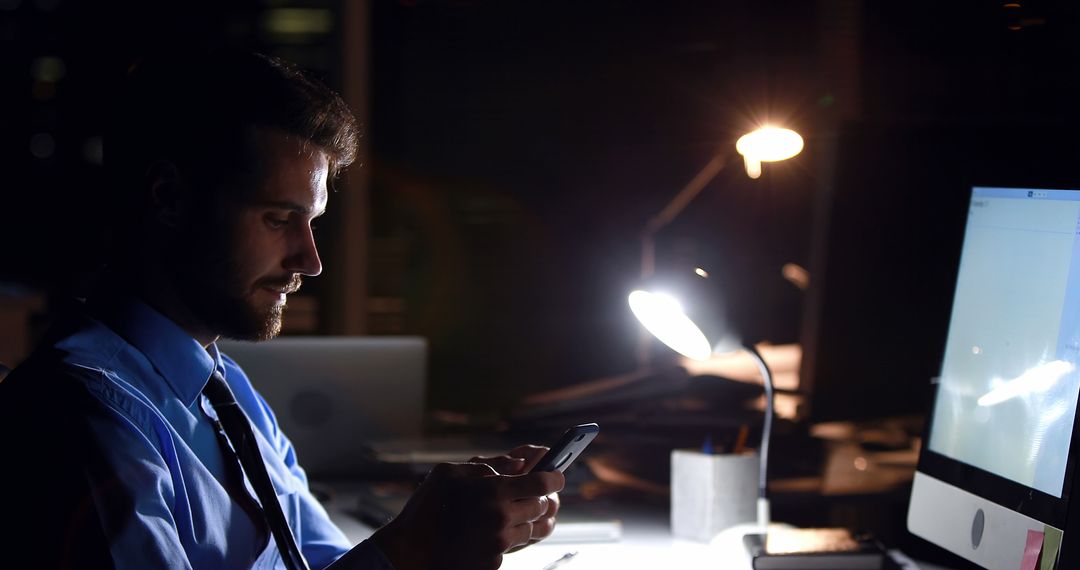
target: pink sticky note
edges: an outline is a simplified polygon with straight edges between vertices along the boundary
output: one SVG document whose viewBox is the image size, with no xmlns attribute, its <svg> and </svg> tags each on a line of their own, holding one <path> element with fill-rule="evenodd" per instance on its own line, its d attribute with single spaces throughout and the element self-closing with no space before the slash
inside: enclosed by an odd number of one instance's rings
<svg viewBox="0 0 1080 570">
<path fill-rule="evenodd" d="M 1033 530 L 1028 530 L 1026 545 L 1022 561 L 1020 570 L 1034 570 L 1038 567 L 1039 558 L 1042 548 L 1045 533 Z"/>
</svg>

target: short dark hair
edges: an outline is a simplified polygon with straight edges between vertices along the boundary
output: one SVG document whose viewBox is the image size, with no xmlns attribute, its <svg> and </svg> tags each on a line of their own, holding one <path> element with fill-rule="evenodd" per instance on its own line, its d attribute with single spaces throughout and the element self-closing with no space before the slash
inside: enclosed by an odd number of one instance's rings
<svg viewBox="0 0 1080 570">
<path fill-rule="evenodd" d="M 316 78 L 279 59 L 237 49 L 218 49 L 193 53 L 159 55 L 139 61 L 129 69 L 121 94 L 115 101 L 111 125 L 105 136 L 105 163 L 121 202 L 117 213 L 128 220 L 118 220 L 121 226 L 136 222 L 130 217 L 145 214 L 147 171 L 153 163 L 164 160 L 175 164 L 182 172 L 206 185 L 251 182 L 263 173 L 256 133 L 259 128 L 277 129 L 326 153 L 331 178 L 356 159 L 358 131 L 356 120 L 341 97 Z"/>
</svg>

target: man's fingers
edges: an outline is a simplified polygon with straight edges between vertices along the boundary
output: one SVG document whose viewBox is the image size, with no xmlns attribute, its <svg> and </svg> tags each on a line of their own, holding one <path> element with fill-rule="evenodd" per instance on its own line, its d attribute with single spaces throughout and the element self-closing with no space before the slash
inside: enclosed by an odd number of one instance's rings
<svg viewBox="0 0 1080 570">
<path fill-rule="evenodd" d="M 507 514 L 508 526 L 514 526 L 528 522 L 529 523 L 533 522 L 547 515 L 550 500 L 546 497 L 536 497 L 509 501 L 506 512 Z"/>
<path fill-rule="evenodd" d="M 545 496 L 562 490 L 565 483 L 565 478 L 561 472 L 555 471 L 532 473 L 515 477 L 509 477 L 502 481 L 498 491 L 501 499 L 516 499 Z"/>
<path fill-rule="evenodd" d="M 548 502 L 548 509 L 546 513 L 545 512 L 546 516 L 554 518 L 557 514 L 561 505 L 561 501 L 558 493 L 553 493 L 547 496 Z"/>
<path fill-rule="evenodd" d="M 547 447 L 532 445 L 523 445 L 510 450 L 506 455 L 490 457 L 480 456 L 471 458 L 469 462 L 487 464 L 501 474 L 508 475 L 515 475 L 528 472 L 536 465 L 548 450 Z"/>
<path fill-rule="evenodd" d="M 497 471 L 506 465 L 524 464 L 528 459 L 508 455 L 500 458 L 478 458 L 468 463 L 445 463 L 436 465 L 402 512 L 393 522 L 376 532 L 379 545 L 400 568 L 467 568 L 471 570 L 495 570 L 501 562 L 503 553 L 521 548 L 550 534 L 558 507 L 557 493 L 566 481 L 560 472 L 551 472 L 504 476 Z M 517 454 L 529 456 L 537 452 L 529 449 L 518 449 Z"/>
<path fill-rule="evenodd" d="M 475 457 L 469 460 L 472 463 L 481 463 L 491 467 L 500 474 L 509 475 L 515 475 L 525 471 L 526 460 L 523 458 L 504 455 L 505 456 L 487 457 Z"/>
<path fill-rule="evenodd" d="M 496 470 L 489 465 L 482 463 L 442 463 L 437 465 L 431 470 L 431 475 L 436 476 L 482 477 L 487 477 L 500 474 Z"/>
<path fill-rule="evenodd" d="M 548 450 L 549 448 L 543 446 L 529 445 L 523 445 L 515 448 L 508 452 L 508 456 L 522 459 L 526 464 L 521 472 L 526 472 L 534 467 L 540 460 Z"/>
<path fill-rule="evenodd" d="M 503 529 L 500 535 L 500 543 L 499 545 L 504 553 L 529 544 L 533 531 L 533 525 L 530 521 L 521 524 Z"/>
<path fill-rule="evenodd" d="M 535 543 L 539 542 L 548 537 L 553 533 L 556 523 L 556 516 L 560 507 L 559 495 L 557 493 L 547 496 L 547 511 L 538 519 L 532 521 L 531 534 L 530 539 L 527 545 L 516 547 L 515 551 Z"/>
<path fill-rule="evenodd" d="M 554 529 L 555 525 L 555 518 L 552 516 L 545 516 L 533 522 L 530 542 L 533 542 L 541 540 L 550 536 Z"/>
<path fill-rule="evenodd" d="M 549 517 L 545 516 L 533 522 L 529 528 L 530 535 L 529 539 L 526 543 L 515 546 L 507 552 L 515 552 L 537 543 L 550 536 L 554 530 L 555 522 L 554 517 Z"/>
</svg>

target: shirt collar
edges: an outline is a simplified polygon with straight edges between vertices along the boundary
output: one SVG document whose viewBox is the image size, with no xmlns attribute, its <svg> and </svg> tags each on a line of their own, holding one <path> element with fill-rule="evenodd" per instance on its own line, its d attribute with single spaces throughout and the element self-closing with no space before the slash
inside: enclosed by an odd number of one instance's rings
<svg viewBox="0 0 1080 570">
<path fill-rule="evenodd" d="M 139 299 L 131 298 L 121 298 L 93 304 L 88 307 L 92 315 L 98 318 L 143 354 L 161 375 L 185 406 L 190 406 L 201 392 L 213 371 L 223 367 L 216 345 L 211 345 L 210 352 L 173 321 Z"/>
</svg>

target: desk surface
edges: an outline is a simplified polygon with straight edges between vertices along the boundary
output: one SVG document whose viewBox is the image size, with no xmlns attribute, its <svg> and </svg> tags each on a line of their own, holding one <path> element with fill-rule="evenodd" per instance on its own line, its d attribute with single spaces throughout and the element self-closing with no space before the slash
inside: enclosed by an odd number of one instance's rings
<svg viewBox="0 0 1080 570">
<path fill-rule="evenodd" d="M 622 524 L 622 538 L 614 542 L 571 543 L 567 542 L 544 542 L 505 556 L 502 570 L 541 570 L 571 551 L 577 553 L 572 559 L 559 566 L 559 570 L 581 570 L 614 568 L 639 569 L 677 568 L 683 570 L 723 568 L 733 570 L 750 569 L 751 565 L 742 543 L 742 532 L 724 533 L 708 544 L 673 537 L 666 514 L 655 509 L 620 508 L 617 516 Z M 330 516 L 353 542 L 357 543 L 369 537 L 373 530 L 348 512 L 355 503 L 358 495 L 346 489 L 337 489 L 332 499 L 325 505 Z M 893 557 L 904 570 L 945 570 L 908 561 L 901 554 L 892 552 Z"/>
<path fill-rule="evenodd" d="M 634 513 L 623 518 L 623 536 L 618 542 L 583 544 L 541 543 L 505 557 L 502 568 L 509 570 L 540 570 L 569 552 L 577 552 L 573 559 L 561 566 L 560 570 L 616 568 L 629 569 L 655 569 L 666 568 L 691 569 L 712 569 L 720 568 L 736 570 L 751 568 L 749 560 L 742 545 L 741 536 L 729 535 L 709 544 L 674 538 L 667 521 Z"/>
</svg>

